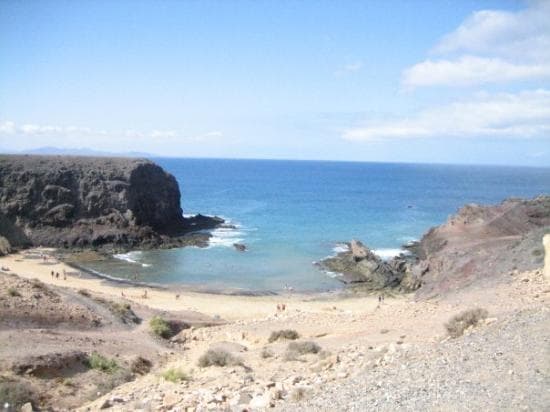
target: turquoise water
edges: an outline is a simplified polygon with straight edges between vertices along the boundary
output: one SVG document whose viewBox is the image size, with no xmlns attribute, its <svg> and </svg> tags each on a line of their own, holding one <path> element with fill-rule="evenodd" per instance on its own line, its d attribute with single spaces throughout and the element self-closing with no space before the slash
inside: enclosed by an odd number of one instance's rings
<svg viewBox="0 0 550 412">
<path fill-rule="evenodd" d="M 182 194 L 182 205 L 185 214 L 203 213 L 222 216 L 238 228 L 234 230 L 215 230 L 211 246 L 205 249 L 191 248 L 156 251 L 131 252 L 111 261 L 89 265 L 93 269 L 119 277 L 132 277 L 137 272 L 140 281 L 206 286 L 211 289 L 233 288 L 252 291 L 281 290 L 287 285 L 301 291 L 316 291 L 337 288 L 340 282 L 313 266 L 313 262 L 335 253 L 340 243 L 356 237 L 385 256 L 395 254 L 404 243 L 419 238 L 429 227 L 440 224 L 465 203 L 495 204 L 508 197 L 531 197 L 550 192 L 550 169 L 497 167 L 334 162 L 199 159 L 162 159 L 153 159 L 177 178 Z M 242 242 L 250 249 L 244 253 L 238 252 L 231 246 L 235 242 Z"/>
</svg>

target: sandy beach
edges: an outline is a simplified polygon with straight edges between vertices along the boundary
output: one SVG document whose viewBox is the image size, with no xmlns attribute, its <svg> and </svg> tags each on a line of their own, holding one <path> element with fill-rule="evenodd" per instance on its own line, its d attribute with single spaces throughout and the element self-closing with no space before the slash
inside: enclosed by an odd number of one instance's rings
<svg viewBox="0 0 550 412">
<path fill-rule="evenodd" d="M 16 254 L 0 257 L 0 266 L 10 268 L 9 272 L 28 279 L 36 278 L 48 284 L 77 289 L 84 289 L 148 306 L 154 309 L 170 311 L 194 311 L 228 320 L 251 319 L 265 317 L 277 313 L 277 304 L 285 304 L 288 310 L 297 308 L 307 312 L 323 312 L 331 308 L 332 303 L 338 302 L 338 309 L 356 312 L 370 312 L 377 307 L 377 297 L 348 297 L 344 299 L 338 294 L 327 294 L 307 295 L 292 293 L 282 295 L 250 296 L 200 293 L 178 289 L 172 291 L 168 288 L 163 289 L 122 284 L 94 277 L 79 271 L 55 258 L 54 249 L 48 248 L 34 248 Z M 52 271 L 60 274 L 59 278 L 50 276 Z M 62 274 L 66 272 L 66 281 Z"/>
</svg>

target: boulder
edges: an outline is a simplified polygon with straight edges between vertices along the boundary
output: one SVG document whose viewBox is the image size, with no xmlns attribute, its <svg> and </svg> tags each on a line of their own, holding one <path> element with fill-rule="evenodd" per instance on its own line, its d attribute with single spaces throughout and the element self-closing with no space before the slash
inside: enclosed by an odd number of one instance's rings
<svg viewBox="0 0 550 412">
<path fill-rule="evenodd" d="M 8 254 L 11 253 L 11 247 L 10 243 L 5 237 L 1 236 L 0 237 L 0 256 L 3 256 Z"/>
</svg>

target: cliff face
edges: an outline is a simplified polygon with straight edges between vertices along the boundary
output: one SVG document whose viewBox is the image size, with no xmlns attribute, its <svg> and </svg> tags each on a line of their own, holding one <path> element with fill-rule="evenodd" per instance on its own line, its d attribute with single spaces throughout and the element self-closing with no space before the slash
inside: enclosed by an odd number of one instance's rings
<svg viewBox="0 0 550 412">
<path fill-rule="evenodd" d="M 39 156 L 0 156 L 0 234 L 6 237 L 13 246 L 40 245 L 74 247 L 94 247 L 108 245 L 123 247 L 149 247 L 170 246 L 179 237 L 193 230 L 215 226 L 220 220 L 202 217 L 198 219 L 184 219 L 180 205 L 180 192 L 176 179 L 153 162 L 141 159 Z"/>
</svg>

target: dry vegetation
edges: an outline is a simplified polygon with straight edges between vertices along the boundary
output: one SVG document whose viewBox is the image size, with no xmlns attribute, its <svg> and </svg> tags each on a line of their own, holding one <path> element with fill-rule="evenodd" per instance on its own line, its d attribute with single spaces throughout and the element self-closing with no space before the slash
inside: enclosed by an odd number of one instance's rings
<svg viewBox="0 0 550 412">
<path fill-rule="evenodd" d="M 184 381 L 189 381 L 191 380 L 191 376 L 187 373 L 180 369 L 172 368 L 170 368 L 163 372 L 161 375 L 164 379 L 171 382 L 176 383 Z"/>
<path fill-rule="evenodd" d="M 481 321 L 487 318 L 488 314 L 487 310 L 480 308 L 475 308 L 464 311 L 450 319 L 450 321 L 445 324 L 448 333 L 452 338 L 456 338 L 462 336 L 466 330 L 471 326 L 475 326 Z"/>
<path fill-rule="evenodd" d="M 272 331 L 268 339 L 269 343 L 275 342 L 275 341 L 284 339 L 289 340 L 295 340 L 299 338 L 300 336 L 297 331 L 289 329 L 285 329 L 285 330 Z"/>
<path fill-rule="evenodd" d="M 198 361 L 198 365 L 202 368 L 212 366 L 218 366 L 222 367 L 227 366 L 237 366 L 243 364 L 241 359 L 233 355 L 227 351 L 220 349 L 210 349 L 200 357 Z"/>
</svg>

